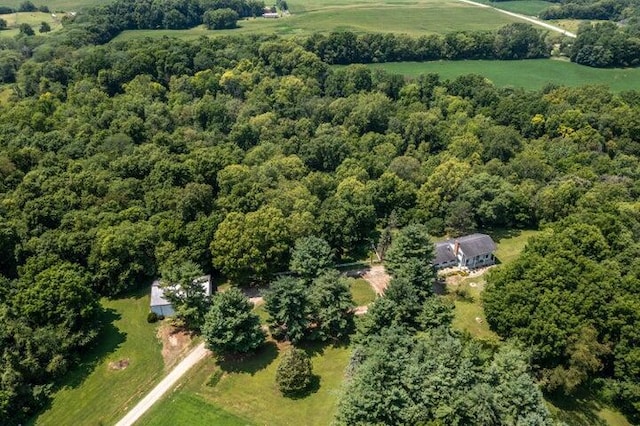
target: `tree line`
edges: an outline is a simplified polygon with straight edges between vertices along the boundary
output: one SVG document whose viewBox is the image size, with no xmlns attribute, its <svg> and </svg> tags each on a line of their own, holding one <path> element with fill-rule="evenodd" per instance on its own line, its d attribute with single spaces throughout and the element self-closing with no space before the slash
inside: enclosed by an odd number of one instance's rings
<svg viewBox="0 0 640 426">
<path fill-rule="evenodd" d="M 386 239 L 384 230 L 420 223 L 433 235 L 458 235 L 479 229 L 535 227 L 561 220 L 594 204 L 635 205 L 640 175 L 640 95 L 636 92 L 613 93 L 602 87 L 571 88 L 548 86 L 536 92 L 497 87 L 478 75 L 446 80 L 432 74 L 409 80 L 361 65 L 332 68 L 297 42 L 268 35 L 179 41 L 171 39 L 129 41 L 75 49 L 34 46 L 31 57 L 14 71 L 16 94 L 0 107 L 0 360 L 0 424 L 22 423 L 45 405 L 57 382 L 71 369 L 101 329 L 99 297 L 121 294 L 147 284 L 175 265 L 192 264 L 201 271 L 224 275 L 236 284 L 275 282 L 275 273 L 289 269 L 295 241 L 314 236 L 326 241 L 335 260 L 359 259 L 370 246 Z M 305 317 L 303 340 L 327 332 L 314 326 L 324 317 L 319 309 Z M 300 298 L 324 300 L 327 282 L 307 284 Z M 288 328 L 274 318 L 273 327 L 286 335 Z M 187 312 L 186 320 L 203 321 L 203 315 Z M 421 269 L 412 261 L 413 268 L 403 274 L 412 276 Z"/>
</svg>

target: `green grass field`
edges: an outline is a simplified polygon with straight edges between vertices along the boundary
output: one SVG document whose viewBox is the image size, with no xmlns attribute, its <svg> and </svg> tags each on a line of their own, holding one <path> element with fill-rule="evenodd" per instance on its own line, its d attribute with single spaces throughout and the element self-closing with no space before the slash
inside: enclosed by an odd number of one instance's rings
<svg viewBox="0 0 640 426">
<path fill-rule="evenodd" d="M 51 13 L 33 12 L 21 12 L 19 13 L 6 14 L 0 15 L 0 19 L 4 19 L 7 23 L 7 30 L 0 31 L 0 37 L 12 37 L 19 34 L 19 25 L 23 23 L 29 24 L 37 35 L 42 35 L 38 32 L 41 22 L 47 22 L 51 28 L 51 33 L 62 28 L 62 24 L 60 22 L 62 15 L 58 15 L 54 18 Z"/>
<path fill-rule="evenodd" d="M 489 9 L 480 8 L 454 0 L 362 0 L 353 2 L 345 0 L 290 0 L 288 4 L 292 15 L 276 19 L 255 18 L 238 21 L 238 28 L 232 30 L 210 31 L 202 26 L 186 30 L 142 30 L 126 31 L 119 35 L 117 39 L 127 39 L 145 37 L 173 36 L 186 39 L 223 34 L 258 33 L 289 35 L 346 30 L 357 32 L 386 32 L 405 33 L 417 36 L 430 33 L 443 33 L 459 30 L 474 30 L 493 29 L 518 20 Z"/>
<path fill-rule="evenodd" d="M 580 65 L 566 61 L 547 59 L 535 59 L 533 60 L 501 61 L 486 61 L 480 60 L 458 61 L 406 62 L 375 64 L 367 65 L 373 68 L 379 68 L 391 73 L 404 75 L 408 77 L 415 77 L 421 74 L 432 73 L 438 73 L 445 79 L 452 79 L 462 75 L 473 73 L 483 75 L 499 87 L 520 87 L 530 90 L 537 90 L 549 83 L 570 86 L 579 86 L 588 84 L 609 86 L 613 91 L 640 90 L 640 68 L 624 69 L 598 69 Z"/>
<path fill-rule="evenodd" d="M 366 280 L 362 279 L 357 279 L 349 278 L 352 296 L 354 300 L 355 306 L 362 306 L 367 305 L 375 300 L 376 295 L 371 286 Z"/>
<path fill-rule="evenodd" d="M 499 9 L 530 16 L 537 16 L 542 11 L 555 4 L 552 2 L 540 0 L 523 0 L 501 1 L 479 0 L 474 0 L 478 2 L 486 4 Z"/>
<path fill-rule="evenodd" d="M 299 425 L 325 425 L 330 424 L 336 409 L 337 399 L 350 353 L 350 347 L 317 346 L 306 348 L 312 357 L 313 371 L 318 380 L 311 394 L 303 398 L 293 399 L 283 397 L 277 389 L 275 382 L 275 374 L 281 353 L 273 342 L 269 342 L 257 355 L 245 360 L 219 363 L 214 359 L 208 359 L 197 366 L 183 381 L 180 387 L 161 401 L 141 419 L 140 425 L 164 425 L 187 424 L 192 426 L 207 425 L 238 425 L 253 424 L 278 426 Z"/>
<path fill-rule="evenodd" d="M 109 3 L 111 0 L 38 0 L 31 0 L 38 7 L 42 5 L 47 6 L 51 12 L 68 11 L 78 11 L 84 7 Z M 16 9 L 26 0 L 0 0 L 0 5 L 10 7 Z"/>
<path fill-rule="evenodd" d="M 105 319 L 107 325 L 98 339 L 98 346 L 87 353 L 81 366 L 70 373 L 64 386 L 55 394 L 50 408 L 35 419 L 33 423 L 37 425 L 88 425 L 113 424 L 163 377 L 165 373 L 163 360 L 161 354 L 161 345 L 156 335 L 157 324 L 148 324 L 146 318 L 149 308 L 148 288 L 133 296 L 115 300 L 103 300 L 102 305 L 105 309 Z M 128 359 L 128 367 L 116 371 L 111 363 Z"/>
<path fill-rule="evenodd" d="M 207 402 L 195 393 L 178 391 L 166 398 L 160 403 L 156 404 L 136 425 L 141 426 L 171 426 L 183 424 L 192 425 L 238 426 L 253 425 L 251 422 L 229 413 Z"/>
</svg>

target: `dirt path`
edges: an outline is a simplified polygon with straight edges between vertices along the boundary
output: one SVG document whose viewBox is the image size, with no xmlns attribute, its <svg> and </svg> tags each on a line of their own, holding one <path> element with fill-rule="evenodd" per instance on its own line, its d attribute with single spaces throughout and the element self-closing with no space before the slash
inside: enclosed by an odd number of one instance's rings
<svg viewBox="0 0 640 426">
<path fill-rule="evenodd" d="M 479 7 L 490 8 L 495 10 L 501 13 L 527 21 L 534 24 L 559 33 L 572 38 L 576 38 L 576 34 L 563 29 L 559 27 L 542 21 L 533 17 L 528 16 L 511 12 L 473 1 L 469 0 L 459 0 L 459 1 Z"/>
<path fill-rule="evenodd" d="M 209 351 L 205 348 L 204 342 L 196 347 L 152 390 L 132 409 L 115 425 L 118 426 L 128 426 L 132 425 L 162 397 L 168 390 L 172 388 L 181 377 L 200 361 L 209 355 Z"/>
</svg>

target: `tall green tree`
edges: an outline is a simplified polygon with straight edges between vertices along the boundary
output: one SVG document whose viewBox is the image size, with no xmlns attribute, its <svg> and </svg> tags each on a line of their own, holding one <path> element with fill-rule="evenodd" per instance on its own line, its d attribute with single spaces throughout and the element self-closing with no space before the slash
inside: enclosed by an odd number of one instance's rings
<svg viewBox="0 0 640 426">
<path fill-rule="evenodd" d="M 312 311 L 307 291 L 307 287 L 303 281 L 290 277 L 283 277 L 271 283 L 270 288 L 264 293 L 265 309 L 269 315 L 269 324 L 272 334 L 277 338 L 283 338 L 290 341 L 295 344 L 303 340 L 309 334 L 310 319 L 310 315 Z"/>
<path fill-rule="evenodd" d="M 203 326 L 205 315 L 209 308 L 210 304 L 210 297 L 207 293 L 200 278 L 203 276 L 203 272 L 199 266 L 190 261 L 186 261 L 166 266 L 162 273 L 161 285 L 165 298 L 170 301 L 175 313 L 175 319 L 181 325 L 189 329 L 197 331 Z"/>
<path fill-rule="evenodd" d="M 205 317 L 203 332 L 207 347 L 215 353 L 225 354 L 230 353 L 246 353 L 254 350 L 264 343 L 265 334 L 260 325 L 260 319 L 253 311 L 253 306 L 240 290 L 232 288 L 224 292 L 218 293 L 213 296 L 211 306 Z"/>
<path fill-rule="evenodd" d="M 341 276 L 339 272 L 334 270 L 326 272 L 315 279 L 310 286 L 308 298 L 311 306 L 312 328 L 313 337 L 320 340 L 339 339 L 346 337 L 353 328 L 353 311 L 354 304 L 349 285 L 345 277 Z"/>
<path fill-rule="evenodd" d="M 330 246 L 326 241 L 317 237 L 311 236 L 296 240 L 295 245 L 293 249 L 289 266 L 290 270 L 296 273 L 305 279 L 310 280 L 318 276 L 329 269 L 333 266 L 333 254 Z"/>
</svg>

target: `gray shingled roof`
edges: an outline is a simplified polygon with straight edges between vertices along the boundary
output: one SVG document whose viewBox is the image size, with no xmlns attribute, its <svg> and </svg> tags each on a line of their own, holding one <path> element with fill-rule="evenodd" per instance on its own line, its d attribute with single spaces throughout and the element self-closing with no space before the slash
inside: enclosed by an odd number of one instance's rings
<svg viewBox="0 0 640 426">
<path fill-rule="evenodd" d="M 492 253 L 496 250 L 496 246 L 490 235 L 477 233 L 455 239 L 460 245 L 460 247 L 466 257 L 474 257 L 479 255 Z"/>
<path fill-rule="evenodd" d="M 450 241 L 446 241 L 444 242 L 440 242 L 436 244 L 435 249 L 435 256 L 433 264 L 437 265 L 451 262 L 457 260 L 456 256 L 455 256 L 450 247 Z"/>
</svg>

